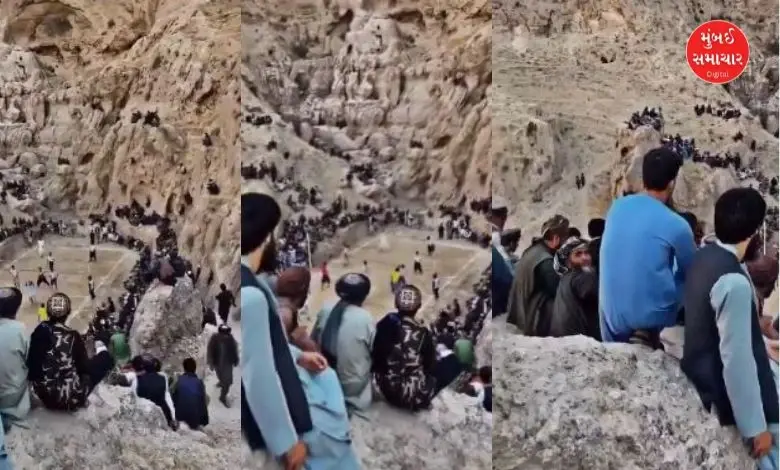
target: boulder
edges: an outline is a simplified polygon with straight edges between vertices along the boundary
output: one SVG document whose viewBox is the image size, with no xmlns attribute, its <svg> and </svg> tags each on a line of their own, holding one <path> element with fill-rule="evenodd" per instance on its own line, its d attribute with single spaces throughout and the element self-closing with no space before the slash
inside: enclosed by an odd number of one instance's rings
<svg viewBox="0 0 780 470">
<path fill-rule="evenodd" d="M 241 468 L 242 454 L 240 431 L 216 426 L 198 432 L 182 429 L 174 433 L 167 426 L 161 410 L 149 401 L 135 398 L 129 389 L 100 385 L 91 396 L 89 407 L 74 413 L 56 413 L 41 409 L 32 410 L 28 421 L 29 429 L 14 427 L 7 436 L 8 451 L 14 461 L 15 468 L 48 470 L 72 468 L 88 470 L 153 469 L 196 469 Z"/>
<path fill-rule="evenodd" d="M 395 409 L 384 403 L 375 403 L 369 411 L 367 420 L 359 417 L 352 418 L 353 444 L 365 470 L 442 469 L 455 470 L 464 469 L 489 469 L 492 456 L 492 416 L 481 408 L 474 398 L 445 389 L 434 401 L 432 409 L 414 414 Z"/>
<path fill-rule="evenodd" d="M 161 359 L 163 363 L 173 363 L 173 368 L 180 365 L 179 355 L 168 361 L 173 351 L 183 350 L 188 351 L 193 349 L 186 345 L 177 348 L 177 343 L 184 341 L 198 343 L 202 340 L 196 339 L 202 332 L 202 304 L 190 278 L 185 276 L 177 279 L 175 286 L 168 286 L 157 281 L 151 286 L 140 300 L 130 332 L 129 345 L 134 354 L 149 353 Z"/>
<path fill-rule="evenodd" d="M 497 422 L 493 436 L 494 449 L 493 468 L 499 470 L 520 468 L 530 470 L 574 468 L 635 470 L 663 470 L 680 469 L 719 470 L 752 469 L 755 465 L 734 429 L 721 427 L 716 418 L 705 411 L 696 391 L 681 371 L 677 360 L 665 353 L 634 345 L 602 344 L 581 336 L 556 339 L 524 337 L 509 331 L 506 325 L 497 326 L 495 330 L 494 352 L 497 358 L 494 368 Z"/>
</svg>

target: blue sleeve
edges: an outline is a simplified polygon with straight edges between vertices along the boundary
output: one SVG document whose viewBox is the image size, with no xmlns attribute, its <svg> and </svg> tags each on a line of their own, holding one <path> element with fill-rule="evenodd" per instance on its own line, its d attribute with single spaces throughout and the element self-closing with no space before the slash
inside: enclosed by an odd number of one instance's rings
<svg viewBox="0 0 780 470">
<path fill-rule="evenodd" d="M 751 320 L 753 295 L 751 286 L 747 278 L 742 274 L 732 273 L 723 276 L 715 283 L 710 293 L 711 304 L 716 313 L 717 325 L 720 338 L 720 353 L 723 366 L 723 377 L 738 429 L 744 438 L 749 438 L 767 430 L 758 379 L 757 367 L 752 349 Z"/>
<path fill-rule="evenodd" d="M 258 288 L 241 288 L 241 300 L 243 344 L 242 353 L 242 379 L 245 387 L 247 403 L 255 419 L 270 452 L 274 457 L 278 458 L 287 453 L 299 439 L 288 411 L 288 407 L 282 386 L 274 364 L 269 324 L 269 306 L 263 293 Z"/>
<path fill-rule="evenodd" d="M 691 228 L 681 217 L 677 216 L 680 219 L 680 223 L 672 236 L 670 241 L 673 247 L 677 268 L 675 275 L 678 285 L 682 286 L 685 280 L 685 277 L 694 257 L 696 250 L 695 242 Z"/>
</svg>

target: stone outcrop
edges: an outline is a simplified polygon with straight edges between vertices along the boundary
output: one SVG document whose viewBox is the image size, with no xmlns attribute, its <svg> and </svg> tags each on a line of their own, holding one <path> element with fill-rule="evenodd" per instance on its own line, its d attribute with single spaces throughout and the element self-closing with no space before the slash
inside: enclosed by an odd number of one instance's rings
<svg viewBox="0 0 780 470">
<path fill-rule="evenodd" d="M 238 427 L 213 423 L 203 431 L 192 431 L 184 428 L 175 433 L 169 429 L 159 407 L 146 400 L 134 398 L 129 389 L 100 385 L 90 398 L 90 407 L 72 414 L 50 412 L 42 409 L 33 410 L 28 421 L 29 429 L 14 428 L 7 438 L 8 449 L 16 468 L 23 470 L 48 470 L 74 468 L 89 470 L 106 470 L 135 469 L 140 470 L 240 468 L 245 455 Z"/>
<path fill-rule="evenodd" d="M 378 167 L 377 184 L 361 187 L 356 200 L 382 201 L 397 198 L 425 201 L 430 208 L 442 202 L 457 204 L 465 193 L 472 199 L 487 196 L 490 178 L 491 116 L 489 106 L 491 80 L 491 4 L 486 0 L 469 0 L 455 4 L 411 0 L 364 2 L 350 0 L 285 2 L 276 0 L 244 0 L 242 7 L 243 60 L 242 65 L 242 140 L 244 164 L 265 160 L 277 163 L 283 175 L 294 166 L 295 180 L 322 188 L 330 200 L 340 188 L 350 159 L 354 162 L 372 162 Z M 263 124 L 248 122 L 260 117 L 269 117 Z"/>
<path fill-rule="evenodd" d="M 240 3 L 236 0 L 224 2 L 166 0 L 151 2 L 119 0 L 108 3 L 79 0 L 52 2 L 9 0 L 0 5 L 0 166 L 30 168 L 34 193 L 49 209 L 78 212 L 81 216 L 129 203 L 133 199 L 172 219 L 184 254 L 220 280 L 236 281 L 233 269 L 238 262 L 238 205 L 234 202 L 239 192 L 238 161 L 239 90 L 237 76 L 240 45 Z M 213 178 L 221 188 L 218 196 L 208 193 L 205 182 Z M 202 142 L 208 133 L 210 146 Z"/>
<path fill-rule="evenodd" d="M 181 360 L 172 361 L 167 359 L 176 351 L 190 351 L 199 348 L 200 342 L 198 338 L 202 329 L 202 303 L 189 277 L 178 278 L 174 286 L 165 285 L 156 281 L 141 298 L 136 311 L 129 337 L 129 345 L 134 354 L 149 353 L 174 367 L 179 368 Z M 187 344 L 178 345 L 183 342 Z"/>
<path fill-rule="evenodd" d="M 394 470 L 418 468 L 465 470 L 490 468 L 492 445 L 492 416 L 481 408 L 474 399 L 445 389 L 434 401 L 432 409 L 414 415 L 390 407 L 383 403 L 376 403 L 369 412 L 369 421 L 353 418 L 353 444 L 365 470 Z"/>
<path fill-rule="evenodd" d="M 652 352 L 645 347 L 617 344 L 605 345 L 581 336 L 558 339 L 524 337 L 508 331 L 506 324 L 495 329 L 494 352 L 496 359 L 494 367 L 496 419 L 493 437 L 493 468 L 497 470 L 516 468 L 531 470 L 564 469 L 570 468 L 652 470 L 685 469 L 712 470 L 752 469 L 755 465 L 734 429 L 721 428 L 715 417 L 706 413 L 695 390 L 680 370 L 677 360 L 661 352 Z"/>
</svg>

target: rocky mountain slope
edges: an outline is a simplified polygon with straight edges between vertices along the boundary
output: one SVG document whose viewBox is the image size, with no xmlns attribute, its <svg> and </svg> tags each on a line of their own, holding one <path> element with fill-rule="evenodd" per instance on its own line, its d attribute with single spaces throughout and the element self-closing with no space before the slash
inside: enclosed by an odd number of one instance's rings
<svg viewBox="0 0 780 470">
<path fill-rule="evenodd" d="M 331 200 L 342 185 L 349 163 L 373 162 L 379 170 L 378 188 L 355 196 L 357 201 L 367 196 L 379 201 L 392 197 L 395 202 L 425 202 L 429 207 L 444 202 L 456 205 L 465 193 L 469 200 L 487 196 L 490 177 L 489 151 L 491 136 L 489 101 L 491 82 L 491 5 L 485 0 L 427 1 L 395 0 L 361 1 L 355 0 L 313 1 L 245 0 L 242 7 L 242 140 L 243 164 L 274 161 L 284 175 L 294 165 L 296 181 L 320 187 Z"/>
<path fill-rule="evenodd" d="M 620 133 L 631 114 L 646 107 L 662 107 L 666 123 L 664 133 L 696 138 L 697 147 L 714 153 L 739 152 L 745 163 L 755 157 L 765 175 L 776 176 L 778 147 L 776 114 L 778 109 L 777 28 L 776 4 L 769 1 L 720 0 L 713 2 L 687 0 L 683 2 L 632 0 L 617 3 L 609 0 L 516 2 L 511 0 L 493 0 L 495 41 L 493 64 L 496 83 L 492 104 L 495 126 L 493 146 L 494 172 L 494 192 L 511 201 L 515 220 L 535 235 L 543 219 L 558 211 L 572 218 L 581 227 L 591 216 L 602 216 L 605 209 L 604 193 L 610 190 L 611 169 L 621 157 Z M 684 59 L 685 41 L 697 25 L 712 18 L 728 18 L 743 28 L 751 43 L 750 67 L 739 79 L 724 87 L 703 83 L 690 72 Z M 740 118 L 727 121 L 714 116 L 695 117 L 693 105 L 729 102 L 743 110 Z M 697 216 L 708 220 L 714 199 L 697 204 Z M 588 189 L 577 192 L 574 182 L 576 174 L 585 173 Z M 739 131 L 745 137 L 738 143 L 732 139 Z M 755 151 L 748 147 L 755 140 Z"/>
<path fill-rule="evenodd" d="M 240 44 L 240 4 L 236 1 L 118 1 L 66 0 L 61 1 L 3 0 L 0 4 L 0 168 L 23 167 L 38 179 L 33 186 L 48 210 L 74 210 L 83 215 L 127 204 L 133 199 L 162 215 L 173 217 L 183 251 L 197 263 L 218 270 L 217 278 L 227 278 L 237 262 L 238 232 L 238 205 L 234 203 L 239 192 L 238 131 L 239 94 L 237 72 Z M 219 194 L 210 194 L 205 185 L 212 178 L 219 187 Z"/>
</svg>

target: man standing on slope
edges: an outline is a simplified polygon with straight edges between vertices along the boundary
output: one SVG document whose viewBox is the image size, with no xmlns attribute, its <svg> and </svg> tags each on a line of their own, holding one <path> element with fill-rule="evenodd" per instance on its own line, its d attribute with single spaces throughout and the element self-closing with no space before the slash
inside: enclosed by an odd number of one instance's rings
<svg viewBox="0 0 780 470">
<path fill-rule="evenodd" d="M 600 255 L 599 306 L 602 338 L 604 342 L 633 342 L 661 349 L 660 333 L 663 328 L 675 325 L 681 313 L 684 281 L 696 248 L 692 231 L 688 223 L 668 206 L 682 162 L 681 158 L 669 148 L 658 148 L 647 152 L 642 163 L 643 192 L 622 197 L 614 202 L 607 214 Z"/>
<path fill-rule="evenodd" d="M 681 368 L 697 389 L 705 407 L 716 414 L 722 426 L 736 426 L 741 435 L 747 442 L 760 470 L 775 470 L 778 454 L 778 394 L 762 332 L 757 300 L 747 269 L 743 264 L 748 245 L 763 224 L 766 211 L 766 203 L 760 193 L 750 188 L 736 188 L 725 192 L 716 202 L 714 219 L 717 241 L 701 249 L 693 259 L 685 289 L 685 338 Z"/>
</svg>

